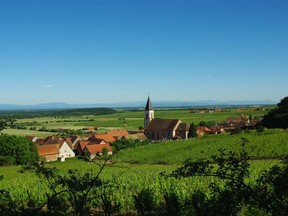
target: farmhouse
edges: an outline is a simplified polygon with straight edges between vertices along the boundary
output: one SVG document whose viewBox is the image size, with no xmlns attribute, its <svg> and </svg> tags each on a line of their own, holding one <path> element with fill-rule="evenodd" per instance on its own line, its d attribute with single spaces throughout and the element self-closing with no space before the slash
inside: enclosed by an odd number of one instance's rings
<svg viewBox="0 0 288 216">
<path fill-rule="evenodd" d="M 49 139 L 42 145 L 37 145 L 38 151 L 38 153 L 40 157 L 44 157 L 46 160 L 47 161 L 55 161 L 59 158 L 63 161 L 67 158 L 75 157 L 75 154 L 71 148 L 66 141 L 61 138 L 54 138 L 54 137 Z"/>
<path fill-rule="evenodd" d="M 112 147 L 107 143 L 103 144 L 99 144 L 87 145 L 86 146 L 83 151 L 84 155 L 90 159 L 94 159 L 97 155 L 102 155 L 105 148 L 108 152 L 107 153 L 108 155 L 112 155 Z"/>
<path fill-rule="evenodd" d="M 144 132 L 145 136 L 149 139 L 155 140 L 176 139 L 187 139 L 190 126 L 186 123 L 182 123 L 181 120 L 177 119 L 155 119 L 154 116 L 154 112 L 150 98 L 149 96 L 148 98 L 145 109 L 144 127 Z"/>
<path fill-rule="evenodd" d="M 103 144 L 107 143 L 103 140 L 97 140 L 97 142 L 93 142 L 88 140 L 81 140 L 83 141 L 79 141 L 76 145 L 76 147 L 75 151 L 76 155 L 84 155 L 84 152 L 83 152 L 85 148 L 88 145 Z"/>
</svg>

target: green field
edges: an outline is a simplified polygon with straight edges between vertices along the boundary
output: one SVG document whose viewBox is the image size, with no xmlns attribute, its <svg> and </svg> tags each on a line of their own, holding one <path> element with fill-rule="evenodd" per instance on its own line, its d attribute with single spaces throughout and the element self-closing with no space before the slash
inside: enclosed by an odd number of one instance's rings
<svg viewBox="0 0 288 216">
<path fill-rule="evenodd" d="M 78 117 L 47 117 L 23 119 L 18 119 L 16 122 L 27 128 L 27 130 L 6 130 L 5 133 L 9 134 L 42 136 L 36 131 L 44 127 L 48 129 L 68 129 L 75 130 L 87 127 L 91 127 L 100 129 L 100 131 L 105 131 L 117 128 L 124 128 L 128 130 L 137 130 L 141 125 L 143 128 L 144 118 L 144 110 L 139 111 L 119 111 L 113 114 L 93 116 L 93 115 Z M 155 118 L 175 118 L 179 119 L 183 122 L 190 124 L 193 122 L 197 124 L 201 121 L 210 122 L 208 121 L 220 122 L 224 121 L 228 118 L 234 117 L 238 117 L 242 114 L 249 116 L 250 114 L 253 118 L 262 116 L 268 112 L 269 107 L 264 110 L 256 110 L 253 107 L 249 108 L 233 108 L 227 109 L 222 112 L 202 113 L 197 112 L 192 113 L 190 109 L 179 109 L 155 110 Z M 36 130 L 29 130 L 34 126 Z M 52 135 L 49 133 L 45 133 L 42 135 Z M 57 134 L 56 132 L 51 134 Z"/>
<path fill-rule="evenodd" d="M 288 131 L 277 129 L 266 129 L 262 132 L 253 131 L 243 131 L 239 134 L 230 135 L 229 133 L 200 137 L 188 140 L 179 140 L 163 142 L 152 142 L 146 145 L 120 151 L 112 157 L 111 162 L 106 166 L 101 174 L 101 178 L 109 182 L 109 198 L 112 203 L 119 205 L 118 213 L 123 215 L 128 214 L 136 215 L 135 204 L 135 196 L 145 189 L 151 190 L 153 197 L 153 205 L 158 206 L 162 206 L 164 202 L 164 194 L 175 194 L 183 203 L 190 198 L 195 191 L 199 190 L 203 191 L 209 196 L 210 192 L 209 184 L 214 183 L 218 185 L 222 185 L 221 181 L 213 177 L 192 177 L 178 180 L 174 178 L 165 178 L 159 175 L 162 172 L 170 173 L 181 165 L 186 158 L 190 158 L 195 159 L 203 157 L 208 158 L 212 155 L 217 153 L 219 149 L 227 149 L 227 151 L 232 151 L 239 152 L 241 149 L 242 138 L 248 139 L 245 148 L 252 157 L 250 164 L 250 175 L 245 181 L 253 183 L 263 171 L 274 165 L 279 163 L 279 159 L 288 154 Z M 143 111 L 129 111 L 102 116 L 91 116 L 63 118 L 45 118 L 25 119 L 17 121 L 30 125 L 31 122 L 37 123 L 40 128 L 43 125 L 48 128 L 67 128 L 100 127 L 104 129 L 123 127 L 123 123 L 130 129 L 135 129 L 143 123 Z M 39 203 L 45 199 L 45 193 L 50 191 L 46 181 L 37 177 L 34 173 L 30 172 L 20 173 L 21 167 L 17 166 L 12 166 L 8 167 L 0 167 L 0 176 L 3 175 L 3 179 L 0 183 L 0 188 L 9 191 L 13 199 L 17 203 L 22 203 L 30 199 L 35 199 Z M 231 117 L 237 117 L 241 114 L 245 114 L 255 116 L 260 116 L 268 111 L 238 110 L 230 109 L 229 111 L 217 113 L 192 113 L 188 110 L 160 110 L 155 112 L 155 116 L 161 118 L 179 118 L 184 122 L 193 122 L 197 124 L 201 121 L 212 121 L 219 122 Z M 69 169 L 77 169 L 80 174 L 89 173 L 97 173 L 99 170 L 99 166 L 81 159 L 73 158 L 67 159 L 64 163 L 58 162 L 49 163 L 45 166 L 50 167 L 56 167 L 62 175 L 67 175 Z M 33 130 L 23 130 L 7 129 L 4 131 L 10 134 L 25 135 L 25 132 L 33 133 Z M 37 131 L 37 136 L 43 136 L 50 135 Z M 94 208 L 100 209 L 104 207 L 94 203 Z M 101 199 L 96 202 L 101 204 Z"/>
<path fill-rule="evenodd" d="M 249 151 L 254 158 L 251 162 L 250 177 L 245 180 L 248 182 L 254 182 L 262 171 L 278 163 L 281 157 L 288 154 L 288 130 L 266 130 L 261 133 L 253 131 L 235 135 L 226 134 L 212 135 L 191 140 L 153 143 L 135 148 L 122 151 L 112 157 L 112 164 L 107 165 L 101 175 L 102 179 L 109 181 L 110 199 L 122 206 L 120 210 L 121 214 L 135 211 L 134 200 L 134 196 L 144 189 L 153 190 L 153 199 L 154 205 L 161 205 L 164 201 L 162 196 L 166 193 L 176 193 L 179 199 L 184 200 L 188 199 L 195 191 L 200 189 L 208 194 L 210 193 L 209 185 L 213 182 L 222 185 L 221 180 L 210 177 L 192 177 L 179 180 L 172 178 L 167 179 L 158 175 L 162 172 L 170 173 L 178 167 L 188 157 L 193 158 L 208 157 L 216 153 L 219 148 L 236 151 L 240 150 L 241 136 L 249 140 L 245 148 Z M 37 178 L 33 173 L 29 172 L 19 173 L 22 167 L 13 166 L 11 167 L 0 167 L 0 174 L 5 177 L 0 183 L 0 189 L 9 190 L 15 202 L 22 202 L 32 197 L 36 199 L 40 202 L 45 199 L 45 192 L 49 191 L 46 182 L 42 179 Z M 59 162 L 55 162 L 45 165 L 49 167 L 56 167 L 65 176 L 69 169 L 77 169 L 81 173 L 97 173 L 99 168 L 96 164 L 75 158 L 72 158 L 63 163 Z"/>
<path fill-rule="evenodd" d="M 249 141 L 246 145 L 247 151 L 256 159 L 267 159 L 280 158 L 288 154 L 288 147 L 287 143 L 288 139 L 288 130 L 274 129 L 276 130 L 266 130 L 262 133 L 258 133 L 255 131 L 242 132 L 241 134 L 231 135 L 228 133 L 199 137 L 195 139 L 189 140 L 168 141 L 163 143 L 153 143 L 133 149 L 129 149 L 121 152 L 114 157 L 116 161 L 133 163 L 144 164 L 180 164 L 187 158 L 191 158 L 196 159 L 200 157 L 209 157 L 217 152 L 219 148 L 230 150 L 240 150 L 240 145 L 242 142 L 241 138 L 245 138 Z"/>
</svg>

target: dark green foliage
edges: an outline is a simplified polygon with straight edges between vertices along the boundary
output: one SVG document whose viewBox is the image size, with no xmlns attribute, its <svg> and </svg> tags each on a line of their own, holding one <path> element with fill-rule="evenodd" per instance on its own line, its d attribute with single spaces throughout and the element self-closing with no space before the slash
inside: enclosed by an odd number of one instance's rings
<svg viewBox="0 0 288 216">
<path fill-rule="evenodd" d="M 248 142 L 248 140 L 244 138 L 242 140 L 242 145 L 243 149 L 239 153 L 232 151 L 227 152 L 227 150 L 220 149 L 217 154 L 213 155 L 210 159 L 202 158 L 195 161 L 191 159 L 187 159 L 182 166 L 174 171 L 168 176 L 178 178 L 194 176 L 204 176 L 218 178 L 225 184 L 221 187 L 218 185 L 212 183 L 210 186 L 211 194 L 208 198 L 203 191 L 196 191 L 193 195 L 190 204 L 186 208 L 193 208 L 198 216 L 221 215 L 238 215 L 242 212 L 252 212 L 264 215 L 282 216 L 287 215 L 288 209 L 288 161 L 286 158 L 282 165 L 276 165 L 267 170 L 253 183 L 248 183 L 244 180 L 249 176 L 249 163 L 250 157 L 245 149 Z"/>
<path fill-rule="evenodd" d="M 169 216 L 178 216 L 182 215 L 182 212 L 183 206 L 177 195 L 173 192 L 171 193 L 165 193 L 164 195 L 164 199 L 166 204 L 166 208 L 167 214 Z"/>
<path fill-rule="evenodd" d="M 3 134 L 1 135 L 0 136 L 0 156 L 2 156 L 2 162 L 8 163 L 15 165 L 24 165 L 28 163 L 34 162 L 38 160 L 38 153 L 37 149 L 36 144 L 23 137 L 13 135 L 9 135 Z M 8 161 L 7 157 L 5 160 L 5 156 L 10 158 Z"/>
<path fill-rule="evenodd" d="M 0 166 L 6 166 L 13 165 L 13 161 L 11 157 L 7 156 L 0 156 Z"/>
<path fill-rule="evenodd" d="M 147 140 L 141 141 L 137 140 L 127 139 L 119 139 L 114 142 L 110 144 L 113 148 L 114 152 L 117 152 L 124 149 L 132 148 L 148 144 L 150 142 Z"/>
<path fill-rule="evenodd" d="M 78 108 L 80 109 L 75 109 L 61 110 L 54 113 L 58 116 L 75 116 L 92 115 L 103 115 L 116 113 L 116 110 L 109 108 Z"/>
<path fill-rule="evenodd" d="M 5 121 L 7 120 L 0 120 L 0 134 L 1 132 L 1 131 L 5 129 L 8 125 L 9 124 Z"/>
<path fill-rule="evenodd" d="M 233 131 L 231 131 L 230 135 L 239 134 L 241 134 L 242 130 L 240 127 L 238 127 Z"/>
<path fill-rule="evenodd" d="M 17 215 L 16 204 L 13 200 L 9 192 L 5 190 L 0 190 L 0 215 L 10 216 Z"/>
<path fill-rule="evenodd" d="M 273 215 L 283 215 L 287 214 L 288 210 L 288 180 L 287 182 L 288 176 L 288 162 L 287 158 L 284 158 L 282 166 L 276 165 L 270 168 L 269 170 L 265 171 L 257 181 L 257 185 L 255 190 L 258 195 L 259 196 L 255 196 L 255 202 L 258 203 L 261 208 L 265 209 Z"/>
<path fill-rule="evenodd" d="M 204 122 L 206 121 L 200 121 L 199 124 L 199 126 L 204 127 L 208 127 L 208 128 L 215 125 L 217 123 L 214 121 L 210 121 Z"/>
<path fill-rule="evenodd" d="M 100 197 L 103 205 L 102 204 L 102 209 L 104 209 L 105 215 L 120 215 L 120 211 L 122 206 L 121 205 L 121 204 L 112 199 L 111 198 L 110 193 L 108 190 L 107 193 L 103 193 Z"/>
<path fill-rule="evenodd" d="M 263 132 L 264 132 L 265 129 L 264 128 L 262 125 L 258 125 L 256 128 L 257 133 L 259 134 Z"/>
<path fill-rule="evenodd" d="M 282 99 L 281 100 L 277 105 L 279 107 L 283 107 L 288 105 L 288 97 L 286 97 Z"/>
<path fill-rule="evenodd" d="M 143 188 L 138 194 L 134 196 L 134 200 L 136 209 L 137 209 L 138 215 L 145 215 L 146 211 L 150 216 L 150 212 L 155 208 L 155 205 L 153 195 L 153 190 L 149 188 Z"/>
<path fill-rule="evenodd" d="M 59 117 L 59 116 L 63 117 L 74 116 L 95 115 L 103 115 L 116 113 L 116 110 L 109 108 L 81 108 L 77 109 L 73 109 L 53 110 L 41 110 L 19 111 L 8 111 L 1 113 L 0 112 L 0 117 L 4 119 L 12 119 L 10 118 L 19 119 L 29 118 L 48 117 Z"/>
<path fill-rule="evenodd" d="M 15 124 L 16 120 L 14 119 L 8 118 L 4 118 L 0 120 L 0 133 L 5 129 L 10 127 L 12 128 L 16 128 L 17 126 L 16 122 Z"/>
<path fill-rule="evenodd" d="M 262 124 L 264 127 L 271 128 L 281 128 L 285 129 L 288 128 L 288 97 L 284 97 L 277 105 L 277 107 L 269 111 L 269 113 L 263 117 Z"/>
<path fill-rule="evenodd" d="M 197 137 L 196 127 L 197 129 L 196 125 L 192 122 L 190 126 L 188 134 L 188 138 L 190 138 Z"/>
<path fill-rule="evenodd" d="M 43 164 L 35 164 L 32 166 L 28 166 L 22 169 L 22 171 L 33 171 L 41 179 L 46 182 L 50 190 L 46 192 L 46 201 L 39 203 L 37 199 L 32 197 L 27 204 L 27 206 L 24 210 L 33 215 L 45 214 L 52 215 L 91 215 L 92 210 L 102 206 L 99 202 L 105 202 L 104 206 L 107 204 L 105 199 L 103 199 L 104 194 L 109 194 L 108 182 L 101 180 L 100 175 L 106 164 L 111 158 L 108 157 L 105 161 L 92 161 L 100 166 L 100 170 L 94 173 L 92 170 L 89 172 L 83 173 L 78 170 L 69 170 L 67 175 L 61 173 L 55 168 L 51 168 L 47 167 Z M 110 209 L 103 208 L 106 215 L 110 215 Z M 96 202 L 98 206 L 92 205 Z"/>
</svg>

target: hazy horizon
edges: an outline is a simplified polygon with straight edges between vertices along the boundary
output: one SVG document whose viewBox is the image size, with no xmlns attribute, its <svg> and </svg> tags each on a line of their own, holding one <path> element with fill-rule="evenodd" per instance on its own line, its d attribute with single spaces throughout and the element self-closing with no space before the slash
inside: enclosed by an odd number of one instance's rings
<svg viewBox="0 0 288 216">
<path fill-rule="evenodd" d="M 46 103 L 34 104 L 0 104 L 0 110 L 8 110 L 39 109 L 59 109 L 82 108 L 95 108 L 99 107 L 116 108 L 145 108 L 146 101 L 135 101 L 131 102 L 107 103 L 102 103 L 80 104 L 72 104 L 61 102 Z M 181 108 L 188 107 L 192 108 L 193 107 L 225 107 L 230 106 L 259 106 L 272 105 L 278 103 L 274 101 L 233 101 L 222 101 L 206 100 L 204 101 L 153 101 L 152 103 L 154 108 L 163 108 L 176 107 Z"/>
</svg>

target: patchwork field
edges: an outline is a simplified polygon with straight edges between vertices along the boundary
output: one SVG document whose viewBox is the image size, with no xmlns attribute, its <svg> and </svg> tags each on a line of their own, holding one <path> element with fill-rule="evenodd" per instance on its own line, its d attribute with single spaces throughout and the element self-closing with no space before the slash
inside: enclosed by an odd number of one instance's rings
<svg viewBox="0 0 288 216">
<path fill-rule="evenodd" d="M 113 114 L 103 115 L 94 115 L 71 117 L 56 116 L 36 118 L 17 119 L 16 123 L 27 129 L 21 130 L 12 130 L 8 129 L 4 130 L 4 133 L 22 135 L 29 135 L 42 136 L 37 132 L 43 128 L 57 131 L 53 132 L 43 133 L 44 137 L 46 135 L 57 134 L 58 129 L 63 129 L 80 130 L 87 127 L 96 128 L 102 132 L 112 129 L 119 128 L 124 128 L 128 130 L 138 130 L 139 127 L 143 127 L 144 121 L 144 110 L 126 111 L 121 110 Z M 155 110 L 155 118 L 175 118 L 179 119 L 183 122 L 190 124 L 193 122 L 197 124 L 201 121 L 210 122 L 208 121 L 220 122 L 224 121 L 228 118 L 239 117 L 242 113 L 253 118 L 262 116 L 269 111 L 270 107 L 266 107 L 264 110 L 258 109 L 258 110 L 253 107 L 247 108 L 231 108 L 223 110 L 219 112 L 214 111 L 210 113 L 201 112 L 201 110 L 193 110 L 193 112 L 189 109 L 163 109 Z"/>
</svg>

